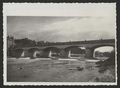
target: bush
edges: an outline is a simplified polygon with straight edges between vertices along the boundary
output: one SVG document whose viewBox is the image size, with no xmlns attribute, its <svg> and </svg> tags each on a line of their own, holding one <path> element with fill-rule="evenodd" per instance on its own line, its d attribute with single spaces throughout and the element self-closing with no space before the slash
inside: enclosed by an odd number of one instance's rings
<svg viewBox="0 0 120 88">
<path fill-rule="evenodd" d="M 115 69 L 115 53 L 116 52 L 112 51 L 109 58 L 108 59 L 104 61 L 100 61 L 95 64 L 97 64 L 99 68 L 99 72 L 102 73 L 103 73 L 109 69 L 111 69 L 109 68 Z"/>
<path fill-rule="evenodd" d="M 97 65 L 102 66 L 108 66 L 115 65 L 115 52 L 113 52 L 115 51 L 111 52 L 110 56 L 107 60 L 103 61 L 100 61 L 96 63 Z"/>
<path fill-rule="evenodd" d="M 94 81 L 97 82 L 114 82 L 115 80 L 116 79 L 112 76 L 106 76 L 102 77 L 96 77 Z"/>
</svg>

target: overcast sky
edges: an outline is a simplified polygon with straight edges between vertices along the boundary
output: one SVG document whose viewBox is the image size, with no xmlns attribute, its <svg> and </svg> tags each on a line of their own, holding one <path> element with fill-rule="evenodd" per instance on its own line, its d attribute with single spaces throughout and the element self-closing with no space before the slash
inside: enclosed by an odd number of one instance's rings
<svg viewBox="0 0 120 88">
<path fill-rule="evenodd" d="M 55 41 L 53 42 L 76 41 L 86 40 L 95 39 L 101 39 L 99 38 L 106 39 L 115 38 L 116 27 L 115 23 L 116 21 L 115 16 L 116 18 L 115 11 L 115 7 L 113 4 L 109 5 L 105 4 L 97 5 L 98 4 L 89 5 L 85 4 L 87 5 L 84 7 L 80 7 L 79 15 L 81 11 L 81 14 L 83 15 L 77 16 L 55 16 L 7 16 L 7 31 L 8 35 L 11 35 L 15 37 L 16 38 L 28 38 L 39 41 Z M 83 14 L 83 12 L 86 8 L 88 10 L 85 12 L 89 14 Z M 93 14 L 94 11 L 94 15 L 90 15 Z M 96 10 L 95 8 L 96 6 Z M 59 12 L 59 9 L 58 10 Z"/>
</svg>

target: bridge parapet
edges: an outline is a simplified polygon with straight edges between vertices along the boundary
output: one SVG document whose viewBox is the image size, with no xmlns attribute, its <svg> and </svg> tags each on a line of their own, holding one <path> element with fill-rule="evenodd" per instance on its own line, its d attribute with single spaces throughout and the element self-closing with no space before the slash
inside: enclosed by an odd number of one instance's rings
<svg viewBox="0 0 120 88">
<path fill-rule="evenodd" d="M 22 48 L 23 49 L 36 48 L 42 49 L 46 47 L 50 47 L 55 46 L 53 47 L 63 48 L 61 46 L 68 46 L 81 45 L 88 45 L 95 44 L 99 44 L 108 43 L 106 44 L 111 43 L 115 43 L 115 39 L 106 39 L 102 40 L 95 40 L 83 41 L 79 41 L 69 42 L 65 42 L 53 43 L 48 45 L 48 44 L 43 46 L 39 46 L 27 47 L 19 47 L 15 49 Z M 66 47 L 64 47 L 64 48 L 65 48 Z"/>
</svg>

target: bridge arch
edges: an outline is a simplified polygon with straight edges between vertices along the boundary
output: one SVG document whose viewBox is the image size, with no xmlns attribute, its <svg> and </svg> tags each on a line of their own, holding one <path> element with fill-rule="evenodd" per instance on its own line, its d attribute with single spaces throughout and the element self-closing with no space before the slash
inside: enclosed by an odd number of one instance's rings
<svg viewBox="0 0 120 88">
<path fill-rule="evenodd" d="M 39 48 L 30 48 L 29 50 L 28 48 L 28 53 L 30 58 L 32 59 L 38 57 L 38 56 L 40 52 L 39 53 Z"/>
<path fill-rule="evenodd" d="M 93 58 L 102 59 L 100 60 L 104 59 L 102 60 L 107 59 L 110 57 L 112 51 L 113 52 L 115 50 L 114 46 L 100 46 L 102 47 L 98 47 L 94 49 L 93 54 Z"/>
<path fill-rule="evenodd" d="M 15 49 L 13 52 L 13 56 L 17 58 L 22 57 L 20 56 L 24 56 L 22 55 L 24 51 L 24 49 Z"/>
<path fill-rule="evenodd" d="M 79 57 L 84 57 L 85 55 L 85 47 L 81 46 L 72 45 L 72 46 L 65 47 L 64 49 L 66 53 L 67 57 L 71 58 L 76 57 L 81 58 Z"/>
<path fill-rule="evenodd" d="M 95 49 L 102 47 L 107 47 L 105 46 L 113 47 L 115 50 L 115 45 L 105 44 L 106 45 L 102 44 L 104 45 L 98 45 L 91 47 L 87 48 L 86 53 L 87 58 L 95 58 L 94 55 Z"/>
<path fill-rule="evenodd" d="M 53 50 L 59 51 L 61 49 L 57 47 L 47 47 L 43 49 L 44 51 Z"/>
<path fill-rule="evenodd" d="M 47 47 L 42 50 L 43 52 L 42 57 L 46 57 L 59 56 L 60 52 L 61 49 L 56 47 Z"/>
<path fill-rule="evenodd" d="M 29 49 L 28 50 L 28 51 L 39 50 L 39 48 L 31 48 Z"/>
</svg>

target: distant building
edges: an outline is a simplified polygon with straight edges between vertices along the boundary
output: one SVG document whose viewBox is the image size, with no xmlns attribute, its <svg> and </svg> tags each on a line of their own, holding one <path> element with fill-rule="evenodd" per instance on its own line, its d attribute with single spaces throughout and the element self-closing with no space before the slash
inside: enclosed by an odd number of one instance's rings
<svg viewBox="0 0 120 88">
<path fill-rule="evenodd" d="M 8 36 L 7 39 L 7 46 L 8 50 L 10 47 L 14 47 L 15 46 L 14 37 Z"/>
<path fill-rule="evenodd" d="M 7 56 L 10 57 L 14 54 L 11 53 L 13 53 L 14 45 L 15 47 L 14 37 L 10 36 L 8 36 L 7 39 Z"/>
</svg>

